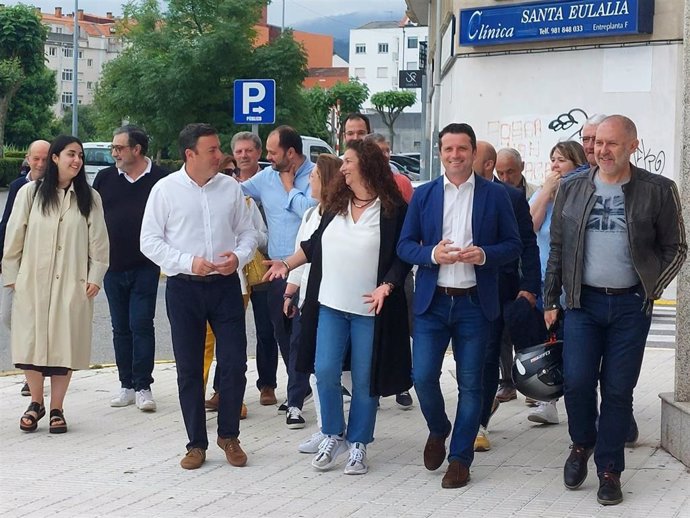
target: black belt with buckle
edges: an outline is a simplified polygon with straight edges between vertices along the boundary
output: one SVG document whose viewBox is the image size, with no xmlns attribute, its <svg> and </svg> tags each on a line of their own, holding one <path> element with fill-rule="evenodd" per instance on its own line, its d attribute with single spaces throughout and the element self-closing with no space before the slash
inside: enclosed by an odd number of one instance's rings
<svg viewBox="0 0 690 518">
<path fill-rule="evenodd" d="M 468 288 L 458 288 L 448 287 L 436 286 L 436 292 L 444 294 L 448 296 L 455 297 L 469 296 L 476 293 L 476 285 Z"/>
<path fill-rule="evenodd" d="M 204 276 L 184 274 L 178 274 L 173 277 L 175 278 L 187 281 L 207 283 L 215 282 L 222 279 L 224 276 L 219 274 L 215 274 Z"/>
<path fill-rule="evenodd" d="M 640 287 L 639 284 L 634 286 L 626 288 L 616 288 L 602 287 L 598 287 L 587 285 L 582 285 L 583 288 L 599 293 L 607 295 L 621 295 L 634 293 L 638 291 Z"/>
</svg>

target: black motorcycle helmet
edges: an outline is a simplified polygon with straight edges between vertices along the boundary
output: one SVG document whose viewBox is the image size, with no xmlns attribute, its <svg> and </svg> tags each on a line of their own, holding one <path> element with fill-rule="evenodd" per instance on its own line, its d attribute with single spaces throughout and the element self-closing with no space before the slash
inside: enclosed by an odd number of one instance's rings
<svg viewBox="0 0 690 518">
<path fill-rule="evenodd" d="M 553 338 L 545 343 L 529 347 L 516 352 L 512 369 L 512 376 L 516 387 L 523 395 L 539 401 L 549 401 L 563 396 L 563 360 L 562 356 L 563 346 L 563 341 Z"/>
</svg>

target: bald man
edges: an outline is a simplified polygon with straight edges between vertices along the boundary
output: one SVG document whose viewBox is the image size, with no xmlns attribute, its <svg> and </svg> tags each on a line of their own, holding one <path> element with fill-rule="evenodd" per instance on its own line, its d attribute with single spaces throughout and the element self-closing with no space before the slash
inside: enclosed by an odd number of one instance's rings
<svg viewBox="0 0 690 518">
<path fill-rule="evenodd" d="M 599 480 L 597 499 L 601 505 L 616 505 L 623 500 L 620 478 L 625 466 L 625 442 L 632 414 L 633 391 L 640 373 L 654 302 L 677 274 L 686 258 L 687 246 L 678 189 L 672 180 L 634 166 L 629 160 L 639 144 L 634 122 L 621 114 L 604 118 L 596 130 L 594 154 L 597 165 L 562 182 L 555 200 L 551 226 L 551 243 L 544 284 L 545 323 L 549 327 L 558 317 L 559 310 L 565 310 L 563 356 L 564 395 L 572 450 L 564 466 L 564 485 L 569 489 L 577 489 L 586 481 L 588 458 L 593 454 Z M 565 294 L 565 309 L 560 306 L 561 291 Z M 601 404 L 597 406 L 597 386 L 600 386 Z"/>
<path fill-rule="evenodd" d="M 523 175 L 524 167 L 524 162 L 520 154 L 516 149 L 510 148 L 504 148 L 498 151 L 496 159 L 495 170 L 498 177 L 501 181 L 518 189 L 523 192 L 528 201 L 538 188 L 536 185 L 529 183 Z"/>
<path fill-rule="evenodd" d="M 503 306 L 523 297 L 534 310 L 536 301 L 541 286 L 541 270 L 538 247 L 527 200 L 521 191 L 495 178 L 493 172 L 497 154 L 493 146 L 486 141 L 477 141 L 477 155 L 473 164 L 475 172 L 486 179 L 503 185 L 508 193 L 517 222 L 523 250 L 519 259 L 500 267 L 498 287 L 501 311 L 499 318 L 491 322 L 483 375 L 483 393 L 480 417 L 480 426 L 474 445 L 475 451 L 488 451 L 491 447 L 487 428 L 491 416 L 501 402 L 517 398 L 510 374 L 512 363 L 512 340 L 504 331 Z M 499 356 L 506 371 L 499 393 Z M 512 388 L 512 397 L 506 397 L 501 401 L 500 394 Z"/>
<path fill-rule="evenodd" d="M 28 162 L 29 170 L 26 175 L 21 176 L 10 183 L 5 209 L 0 224 L 0 260 L 1 262 L 3 252 L 7 223 L 9 219 L 16 196 L 20 188 L 30 181 L 36 180 L 42 178 L 45 172 L 47 164 L 50 143 L 44 140 L 35 140 L 29 147 L 25 159 Z M 2 287 L 0 297 L 0 319 L 5 326 L 9 329 L 11 324 L 11 313 L 13 289 Z M 21 390 L 21 394 L 25 396 L 30 396 L 30 392 L 25 382 Z"/>
</svg>

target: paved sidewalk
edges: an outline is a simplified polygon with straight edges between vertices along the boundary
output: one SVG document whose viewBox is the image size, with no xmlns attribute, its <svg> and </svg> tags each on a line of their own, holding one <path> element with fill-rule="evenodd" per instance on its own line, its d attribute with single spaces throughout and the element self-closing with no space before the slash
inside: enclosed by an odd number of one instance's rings
<svg viewBox="0 0 690 518">
<path fill-rule="evenodd" d="M 413 411 L 399 410 L 392 397 L 382 400 L 376 430 L 376 441 L 369 446 L 370 473 L 363 476 L 345 476 L 341 467 L 325 473 L 315 472 L 310 465 L 311 456 L 297 453 L 296 444 L 317 429 L 311 402 L 304 407 L 309 426 L 303 430 L 288 430 L 274 407 L 259 407 L 254 361 L 250 362 L 246 398 L 250 417 L 242 423 L 241 443 L 250 458 L 246 468 L 231 468 L 215 443 L 215 414 L 208 413 L 210 445 L 206 464 L 197 471 L 183 471 L 178 464 L 187 442 L 177 400 L 175 367 L 171 364 L 156 365 L 154 391 L 159 409 L 155 414 L 144 414 L 133 406 L 119 409 L 109 407 L 110 395 L 118 385 L 116 372 L 113 368 L 76 372 L 64 408 L 70 431 L 63 436 L 49 435 L 47 417 L 39 422 L 39 430 L 31 435 L 19 431 L 18 420 L 29 401 L 19 395 L 20 376 L 0 376 L 0 516 L 75 517 L 256 517 L 323 516 L 330 517 L 505 517 L 690 517 L 690 473 L 682 464 L 659 448 L 660 402 L 657 393 L 673 390 L 674 354 L 672 350 L 648 349 L 635 398 L 635 414 L 641 431 L 638 447 L 626 450 L 627 469 L 622 477 L 625 500 L 621 505 L 607 508 L 596 503 L 597 480 L 590 460 L 590 474 L 581 489 L 569 492 L 562 485 L 562 467 L 569 450 L 564 406 L 559 402 L 561 425 L 534 425 L 526 420 L 528 410 L 522 399 L 501 405 L 490 424 L 492 451 L 476 454 L 468 487 L 457 490 L 441 490 L 440 483 L 445 467 L 431 473 L 423 468 L 422 453 L 427 431 L 416 401 Z M 449 373 L 453 359 L 446 358 L 442 379 L 447 401 L 455 403 L 455 382 Z M 280 379 L 279 395 L 284 391 L 285 379 Z"/>
</svg>

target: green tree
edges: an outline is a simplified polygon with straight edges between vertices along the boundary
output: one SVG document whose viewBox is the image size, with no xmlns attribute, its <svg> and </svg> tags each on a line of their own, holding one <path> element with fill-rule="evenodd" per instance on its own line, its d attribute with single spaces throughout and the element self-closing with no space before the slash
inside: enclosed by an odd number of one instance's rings
<svg viewBox="0 0 690 518">
<path fill-rule="evenodd" d="M 394 149 L 394 126 L 395 122 L 404 109 L 413 105 L 416 101 L 416 94 L 408 90 L 394 90 L 375 93 L 370 100 L 376 111 L 382 116 L 382 120 L 389 130 L 389 137 L 391 149 Z"/>
<path fill-rule="evenodd" d="M 57 100 L 57 86 L 55 78 L 55 72 L 47 68 L 43 68 L 35 73 L 28 75 L 11 102 L 7 116 L 5 131 L 5 141 L 9 144 L 24 148 L 37 139 L 50 140 L 59 133 L 52 107 Z M 71 132 L 68 128 L 67 133 Z"/>
<path fill-rule="evenodd" d="M 107 131 L 98 129 L 98 113 L 95 105 L 78 105 L 78 133 L 79 137 L 83 142 L 96 141 L 110 141 L 112 137 L 112 128 Z M 57 133 L 62 134 L 71 134 L 72 122 L 72 109 L 68 108 L 56 125 Z"/>
<path fill-rule="evenodd" d="M 106 65 L 96 95 L 100 130 L 111 130 L 125 120 L 143 127 L 152 136 L 152 150 L 160 150 L 175 142 L 181 128 L 191 122 L 209 122 L 221 132 L 223 142 L 227 141 L 229 135 L 240 129 L 233 124 L 233 81 L 242 78 L 275 78 L 277 87 L 277 123 L 287 123 L 300 118 L 305 107 L 299 98 L 299 86 L 306 75 L 306 56 L 289 31 L 266 45 L 256 46 L 255 28 L 266 0 L 168 0 L 166 13 L 162 12 L 157 0 L 141 0 L 125 6 L 123 20 L 118 29 L 126 44 L 122 54 Z"/>
<path fill-rule="evenodd" d="M 42 25 L 40 17 L 33 8 L 22 5 L 9 7 L 0 6 L 0 159 L 3 155 L 5 128 L 10 104 L 27 77 L 40 71 L 45 68 L 44 57 L 44 45 L 47 35 L 47 28 Z"/>
<path fill-rule="evenodd" d="M 347 83 L 339 82 L 329 89 L 323 89 L 319 87 L 304 90 L 303 95 L 308 108 L 309 126 L 308 134 L 322 138 L 329 141 L 333 144 L 336 137 L 333 131 L 327 127 L 330 120 L 330 109 L 338 104 L 340 105 L 340 124 L 342 128 L 342 122 L 348 113 L 361 111 L 363 103 L 367 100 L 369 93 L 368 87 L 355 78 L 350 78 Z"/>
</svg>

